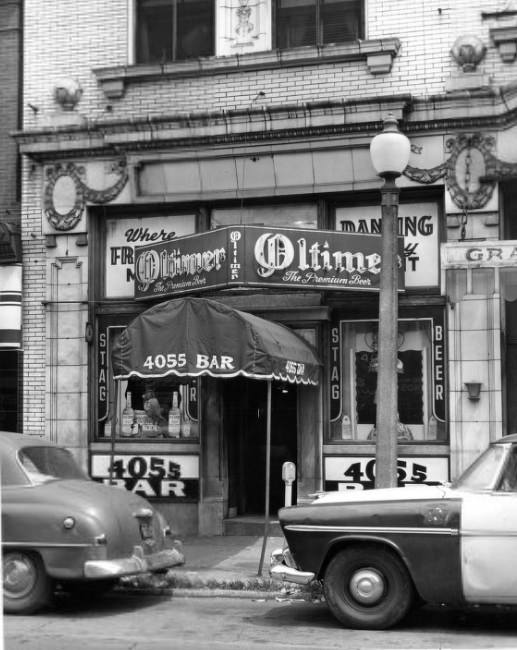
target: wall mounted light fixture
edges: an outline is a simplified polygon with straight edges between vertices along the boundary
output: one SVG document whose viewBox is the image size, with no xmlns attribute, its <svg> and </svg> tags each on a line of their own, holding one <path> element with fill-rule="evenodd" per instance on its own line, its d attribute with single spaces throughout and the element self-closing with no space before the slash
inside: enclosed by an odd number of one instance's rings
<svg viewBox="0 0 517 650">
<path fill-rule="evenodd" d="M 85 332 L 84 336 L 86 344 L 90 344 L 93 342 L 94 336 L 94 331 L 92 323 L 88 321 L 88 322 L 85 323 Z"/>
<path fill-rule="evenodd" d="M 464 383 L 467 389 L 468 395 L 468 400 L 476 401 L 480 399 L 480 391 L 482 383 L 478 381 L 470 381 Z"/>
</svg>

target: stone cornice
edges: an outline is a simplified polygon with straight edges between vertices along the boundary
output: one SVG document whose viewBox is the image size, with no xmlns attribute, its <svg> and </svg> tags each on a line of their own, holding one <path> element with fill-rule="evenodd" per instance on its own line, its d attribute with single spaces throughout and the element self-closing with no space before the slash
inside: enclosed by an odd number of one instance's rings
<svg viewBox="0 0 517 650">
<path fill-rule="evenodd" d="M 147 116 L 125 120 L 102 120 L 71 126 L 22 131 L 11 134 L 18 144 L 21 153 L 37 160 L 53 160 L 81 156 L 110 155 L 115 152 L 154 151 L 161 148 L 198 146 L 202 144 L 227 144 L 278 141 L 303 136 L 307 138 L 346 134 L 369 134 L 380 127 L 383 117 L 390 111 L 401 121 L 412 98 L 408 95 L 395 95 L 391 97 L 337 102 L 316 102 L 299 105 L 274 106 L 248 110 L 236 110 L 154 117 Z"/>
<path fill-rule="evenodd" d="M 517 123 L 517 84 L 499 90 L 487 89 L 415 99 L 409 95 L 363 98 L 340 102 L 333 101 L 284 106 L 271 106 L 247 110 L 218 111 L 211 113 L 183 114 L 155 117 L 146 116 L 129 120 L 101 120 L 70 126 L 22 131 L 11 134 L 19 145 L 21 153 L 39 161 L 111 155 L 122 152 L 127 153 L 199 146 L 278 144 L 303 137 L 305 143 L 318 139 L 346 137 L 357 138 L 368 138 L 381 128 L 382 121 L 390 111 L 400 122 L 401 127 L 407 134 L 442 133 L 452 130 L 479 129 L 501 129 Z"/>
</svg>

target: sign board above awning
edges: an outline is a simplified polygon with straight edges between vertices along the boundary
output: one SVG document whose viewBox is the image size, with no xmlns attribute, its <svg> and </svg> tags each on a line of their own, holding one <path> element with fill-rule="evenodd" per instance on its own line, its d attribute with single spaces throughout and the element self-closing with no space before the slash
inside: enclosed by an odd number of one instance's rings
<svg viewBox="0 0 517 650">
<path fill-rule="evenodd" d="M 229 287 L 262 287 L 302 289 L 371 291 L 379 289 L 381 268 L 381 236 L 307 229 L 269 228 L 255 226 L 231 226 L 135 248 L 135 299 L 157 298 Z M 404 289 L 404 239 L 400 236 L 398 252 L 400 261 L 399 290 Z"/>
</svg>

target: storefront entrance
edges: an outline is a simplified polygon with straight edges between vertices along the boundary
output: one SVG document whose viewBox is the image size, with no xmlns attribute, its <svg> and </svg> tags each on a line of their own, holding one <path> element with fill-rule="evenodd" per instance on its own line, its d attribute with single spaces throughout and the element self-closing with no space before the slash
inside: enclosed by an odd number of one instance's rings
<svg viewBox="0 0 517 650">
<path fill-rule="evenodd" d="M 243 515 L 264 514 L 265 492 L 266 435 L 266 397 L 267 383 L 263 381 L 238 378 L 224 381 L 224 428 L 227 445 L 229 480 L 229 516 Z M 282 465 L 285 461 L 297 462 L 297 389 L 295 385 L 272 382 L 270 513 L 275 516 L 280 507 L 284 506 L 284 484 L 281 477 Z M 293 494 L 293 502 L 297 499 L 294 485 Z"/>
</svg>

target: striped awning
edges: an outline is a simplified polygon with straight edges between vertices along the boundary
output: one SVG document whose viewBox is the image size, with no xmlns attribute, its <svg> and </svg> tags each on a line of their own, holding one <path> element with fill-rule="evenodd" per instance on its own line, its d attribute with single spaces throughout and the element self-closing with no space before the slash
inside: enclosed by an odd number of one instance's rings
<svg viewBox="0 0 517 650">
<path fill-rule="evenodd" d="M 0 266 L 0 349 L 12 349 L 21 347 L 21 307 L 22 285 L 22 268 L 20 264 Z"/>
</svg>

